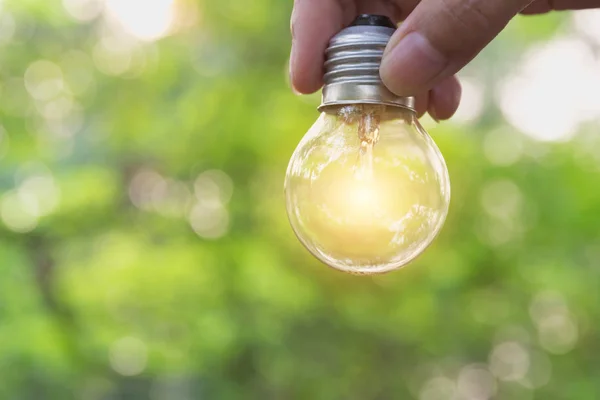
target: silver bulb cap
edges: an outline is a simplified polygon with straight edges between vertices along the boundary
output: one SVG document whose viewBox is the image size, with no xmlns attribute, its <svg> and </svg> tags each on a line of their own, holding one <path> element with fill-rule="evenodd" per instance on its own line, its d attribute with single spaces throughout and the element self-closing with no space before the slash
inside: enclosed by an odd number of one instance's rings
<svg viewBox="0 0 600 400">
<path fill-rule="evenodd" d="M 394 94 L 386 88 L 380 78 L 379 69 L 384 51 L 395 29 L 387 26 L 365 25 L 353 25 L 344 29 L 332 38 L 326 51 L 324 86 L 322 92 L 322 102 L 319 108 L 320 112 L 330 106 L 357 104 L 377 104 L 401 107 L 414 110 L 415 106 L 415 97 L 402 97 Z"/>
</svg>

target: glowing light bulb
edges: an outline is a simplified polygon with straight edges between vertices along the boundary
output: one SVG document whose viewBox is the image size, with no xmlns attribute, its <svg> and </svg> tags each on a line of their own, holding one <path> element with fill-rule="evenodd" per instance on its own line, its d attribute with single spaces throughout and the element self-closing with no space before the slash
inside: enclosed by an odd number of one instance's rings
<svg viewBox="0 0 600 400">
<path fill-rule="evenodd" d="M 414 99 L 396 97 L 384 88 L 379 79 L 378 70 L 381 54 L 394 29 L 382 17 L 360 16 L 354 24 L 333 38 L 328 51 L 327 70 L 320 117 L 302 140 L 292 156 L 286 176 L 285 187 L 287 212 L 292 226 L 299 239 L 312 254 L 331 267 L 354 274 L 373 274 L 386 272 L 402 267 L 422 253 L 440 231 L 447 215 L 450 198 L 449 177 L 443 157 L 433 141 L 418 122 L 413 106 Z M 374 58 L 374 48 L 380 53 Z M 366 54 L 365 59 L 361 59 L 360 54 Z M 362 78 L 355 73 L 359 70 Z"/>
</svg>

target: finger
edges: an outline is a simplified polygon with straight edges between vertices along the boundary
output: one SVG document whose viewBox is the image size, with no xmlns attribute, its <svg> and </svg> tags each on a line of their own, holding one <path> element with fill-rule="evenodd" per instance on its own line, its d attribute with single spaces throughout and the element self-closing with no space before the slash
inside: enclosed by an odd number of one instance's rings
<svg viewBox="0 0 600 400">
<path fill-rule="evenodd" d="M 296 0 L 291 20 L 292 42 L 292 48 L 290 58 L 290 81 L 294 90 L 300 93 L 306 94 L 314 92 L 322 86 L 324 58 L 324 54 L 330 38 L 344 27 L 350 21 L 346 21 L 355 13 L 353 1 L 344 0 Z"/>
<path fill-rule="evenodd" d="M 437 84 L 456 73 L 488 44 L 530 0 L 469 0 L 423 0 L 408 17 L 393 36 L 384 54 L 380 72 L 384 83 L 396 94 L 405 96 L 431 89 Z"/>
<path fill-rule="evenodd" d="M 539 14 L 546 13 L 552 10 L 551 0 L 535 0 L 523 10 L 520 13 L 528 15 L 533 14 Z"/>
<path fill-rule="evenodd" d="M 393 22 L 397 23 L 403 20 L 414 8 L 419 2 L 419 0 L 404 0 L 400 1 L 386 0 L 358 0 L 356 14 L 368 14 L 383 15 L 389 17 Z M 425 92 L 415 97 L 415 110 L 418 118 L 421 118 L 429 109 L 429 92 Z"/>
<path fill-rule="evenodd" d="M 454 76 L 453 76 L 443 81 L 432 89 L 429 94 L 429 114 L 437 121 L 450 119 L 455 114 L 459 106 L 462 92 L 462 89 L 459 80 Z"/>
<path fill-rule="evenodd" d="M 426 92 L 415 97 L 415 110 L 418 118 L 421 118 L 427 111 L 429 107 L 429 94 Z"/>
<path fill-rule="evenodd" d="M 539 14 L 548 12 L 554 10 L 560 11 L 565 10 L 576 10 L 596 8 L 600 7 L 600 0 L 535 0 L 520 13 L 525 14 Z"/>
<path fill-rule="evenodd" d="M 554 11 L 555 10 L 559 11 L 566 10 L 576 10 L 596 8 L 600 7 L 600 1 L 596 0 L 548 0 L 548 1 Z"/>
</svg>

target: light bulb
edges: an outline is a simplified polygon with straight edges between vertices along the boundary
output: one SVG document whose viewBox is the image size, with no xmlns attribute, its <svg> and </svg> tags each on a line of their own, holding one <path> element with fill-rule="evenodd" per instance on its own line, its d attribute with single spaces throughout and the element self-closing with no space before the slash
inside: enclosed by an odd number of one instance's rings
<svg viewBox="0 0 600 400">
<path fill-rule="evenodd" d="M 333 38 L 328 49 L 321 115 L 299 144 L 289 163 L 285 183 L 286 206 L 290 222 L 299 240 L 313 255 L 331 267 L 354 274 L 373 274 L 387 272 L 404 266 L 424 251 L 432 242 L 443 226 L 448 210 L 450 199 L 449 177 L 443 157 L 434 142 L 419 123 L 414 108 L 414 99 L 396 97 L 381 84 L 378 72 L 382 52 L 394 29 L 387 17 L 361 16 L 352 25 Z"/>
</svg>

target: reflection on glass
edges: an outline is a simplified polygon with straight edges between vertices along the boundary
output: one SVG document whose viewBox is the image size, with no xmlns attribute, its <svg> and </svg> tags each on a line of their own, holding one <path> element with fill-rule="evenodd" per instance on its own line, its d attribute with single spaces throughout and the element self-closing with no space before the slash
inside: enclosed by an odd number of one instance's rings
<svg viewBox="0 0 600 400">
<path fill-rule="evenodd" d="M 385 272 L 401 267 L 416 257 L 431 243 L 443 224 L 448 210 L 450 195 L 449 179 L 444 161 L 437 147 L 419 124 L 413 111 L 379 105 L 352 105 L 328 109 L 323 113 L 298 146 L 289 164 L 285 185 L 288 214 L 294 230 L 307 249 L 323 262 L 335 268 L 349 272 L 364 274 Z"/>
</svg>

